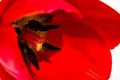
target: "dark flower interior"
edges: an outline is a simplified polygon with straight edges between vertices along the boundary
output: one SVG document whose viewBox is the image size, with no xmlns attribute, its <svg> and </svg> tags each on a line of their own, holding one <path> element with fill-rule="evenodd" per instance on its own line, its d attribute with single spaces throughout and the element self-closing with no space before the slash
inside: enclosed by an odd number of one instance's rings
<svg viewBox="0 0 120 80">
<path fill-rule="evenodd" d="M 16 33 L 18 37 L 18 41 L 19 47 L 23 56 L 24 60 L 28 67 L 29 67 L 29 61 L 35 66 L 38 71 L 40 67 L 38 61 L 38 60 L 50 62 L 48 63 L 52 63 L 51 62 L 47 56 L 48 55 L 49 57 L 49 55 L 45 53 L 47 52 L 46 51 L 50 52 L 47 50 L 53 50 L 58 51 L 62 49 L 50 43 L 48 35 L 48 31 L 54 29 L 61 27 L 58 25 L 51 24 L 52 20 L 52 18 L 55 16 L 52 14 L 34 14 L 36 15 L 26 16 L 21 18 L 17 20 L 12 22 L 13 25 L 15 29 Z M 37 59 L 36 55 L 39 55 L 38 59 Z M 52 55 L 55 54 L 53 51 Z"/>
</svg>

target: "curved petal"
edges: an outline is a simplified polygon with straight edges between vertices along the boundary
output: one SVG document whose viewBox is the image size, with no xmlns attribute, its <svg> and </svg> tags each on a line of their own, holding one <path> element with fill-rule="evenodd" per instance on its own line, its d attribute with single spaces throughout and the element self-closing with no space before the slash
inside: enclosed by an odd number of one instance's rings
<svg viewBox="0 0 120 80">
<path fill-rule="evenodd" d="M 26 80 L 30 80 L 32 79 L 26 67 L 25 68 L 25 64 L 23 62 L 22 56 L 21 56 L 19 48 L 17 42 L 17 37 L 15 32 L 13 28 L 12 26 L 11 28 L 11 24 L 7 25 L 2 25 L 1 23 L 0 36 L 0 63 L 5 70 L 15 78 L 18 80 L 22 80 L 20 79 Z"/>
<path fill-rule="evenodd" d="M 82 12 L 82 13 L 84 17 L 83 22 L 84 22 L 89 25 L 90 25 L 98 31 L 102 36 L 108 45 L 110 49 L 111 48 L 112 48 L 116 46 L 120 41 L 120 36 L 119 34 L 120 30 L 120 26 L 119 28 L 120 24 L 119 25 L 120 21 L 120 14 L 118 13 L 114 10 L 108 6 L 98 0 L 90 0 L 92 1 L 86 0 L 65 0 L 68 1 L 70 3 L 81 12 Z"/>
<path fill-rule="evenodd" d="M 64 14 L 59 16 L 58 16 L 56 20 L 55 18 L 55 22 L 61 24 L 62 27 L 61 27 L 64 35 L 66 35 L 71 38 L 69 39 L 63 39 L 67 41 L 64 41 L 64 43 L 68 42 L 72 48 L 80 52 L 78 53 L 80 54 L 82 54 L 86 57 L 83 57 L 89 60 L 87 61 L 91 64 L 88 64 L 90 67 L 89 66 L 88 71 L 91 70 L 98 75 L 99 75 L 100 80 L 104 79 L 108 79 L 110 75 L 111 67 L 111 55 L 109 49 L 104 41 L 104 40 L 100 33 L 90 25 L 85 23 L 85 22 L 81 21 L 84 19 L 78 19 L 80 18 L 73 16 L 75 15 L 67 16 L 70 14 Z M 64 18 L 59 17 L 61 16 L 64 16 Z M 108 67 L 105 66 L 107 65 Z M 86 64 L 85 62 L 84 64 Z M 83 80 L 85 80 L 84 78 Z M 86 78 L 87 80 L 87 77 Z"/>
<path fill-rule="evenodd" d="M 3 80 L 9 80 L 7 79 L 11 80 L 15 80 L 11 75 L 7 73 L 1 65 L 0 66 L 0 79 Z M 6 78 L 6 76 L 7 76 L 7 77 Z"/>
<path fill-rule="evenodd" d="M 57 9 L 63 9 L 63 10 L 76 12 L 80 14 L 76 9 L 66 2 L 62 0 L 57 1 L 55 0 L 33 0 L 35 1 L 31 0 L 7 0 L 6 3 L 3 3 L 3 5 L 2 4 L 1 2 L 1 6 L 3 6 L 3 8 L 4 8 L 4 4 L 5 4 L 9 4 L 9 6 L 10 7 L 5 8 L 4 12 L 2 14 L 2 18 L 4 23 L 10 22 L 24 16 L 25 15 L 37 13 L 48 13 L 53 11 Z M 12 5 L 11 6 L 9 3 L 10 1 Z M 0 10 L 1 12 L 2 10 L 2 9 Z M 4 2 L 4 0 L 2 1 Z M 6 7 L 8 5 L 5 6 Z M 82 15 L 81 16 L 82 18 Z"/>
</svg>

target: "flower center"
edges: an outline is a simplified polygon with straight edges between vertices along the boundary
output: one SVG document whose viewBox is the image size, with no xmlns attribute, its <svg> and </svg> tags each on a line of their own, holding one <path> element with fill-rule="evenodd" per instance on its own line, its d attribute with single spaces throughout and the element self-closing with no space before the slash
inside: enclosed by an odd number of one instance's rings
<svg viewBox="0 0 120 80">
<path fill-rule="evenodd" d="M 46 51 L 47 49 L 54 50 L 59 50 L 61 49 L 51 44 L 50 43 L 50 42 L 47 35 L 47 31 L 52 30 L 50 29 L 55 29 L 59 27 L 59 25 L 55 25 L 48 23 L 52 20 L 50 19 L 54 16 L 51 14 L 38 14 L 36 15 L 24 17 L 18 20 L 17 20 L 12 23 L 16 31 L 18 38 L 18 43 L 21 50 L 22 56 L 23 54 L 24 59 L 26 62 L 27 64 L 27 56 L 28 58 L 37 69 L 39 69 L 39 65 L 37 60 L 36 58 L 36 54 L 38 53 L 42 53 Z"/>
</svg>

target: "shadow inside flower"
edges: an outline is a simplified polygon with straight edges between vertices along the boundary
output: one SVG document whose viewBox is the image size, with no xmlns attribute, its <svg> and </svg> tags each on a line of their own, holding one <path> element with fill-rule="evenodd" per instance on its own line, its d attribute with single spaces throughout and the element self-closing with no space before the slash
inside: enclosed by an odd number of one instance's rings
<svg viewBox="0 0 120 80">
<path fill-rule="evenodd" d="M 75 16 L 77 15 L 71 12 L 66 12 L 63 10 L 57 10 L 55 11 L 51 14 L 55 14 L 55 15 L 51 23 L 53 24 L 57 24 L 61 26 L 58 29 L 54 30 L 52 30 L 48 31 L 48 34 L 49 40 L 51 43 L 56 45 L 62 49 L 64 42 L 64 41 L 68 41 L 71 47 L 74 48 L 74 49 L 79 51 L 81 47 L 84 47 L 86 49 L 85 47 L 91 43 L 91 48 L 92 46 L 92 44 L 90 39 L 98 40 L 99 41 L 103 43 L 105 42 L 103 41 L 101 36 L 99 34 L 93 27 L 89 25 L 84 22 L 83 23 L 83 19 L 80 19 L 79 16 Z M 38 59 L 40 62 L 43 61 L 48 61 L 46 62 L 52 63 L 49 59 L 51 56 L 55 55 L 60 51 L 56 51 L 48 50 L 43 53 L 38 54 Z M 81 55 L 83 55 L 88 57 L 89 58 L 93 56 L 91 54 L 87 54 L 85 53 Z M 65 40 L 65 37 L 62 36 L 67 36 L 70 38 L 68 39 Z M 84 40 L 82 44 L 81 42 L 81 38 L 82 39 Z"/>
<path fill-rule="evenodd" d="M 69 74 L 70 72 L 70 71 L 77 75 L 78 73 L 74 73 L 79 70 L 79 74 L 83 74 L 84 75 L 89 77 L 89 75 L 85 74 L 86 70 L 87 69 L 93 71 L 98 75 L 106 77 L 106 74 L 108 74 L 107 77 L 111 74 L 109 72 L 111 69 L 111 55 L 108 48 L 107 48 L 105 43 L 103 39 L 97 30 L 92 26 L 91 25 L 84 22 L 84 18 L 82 19 L 78 17 L 80 16 L 76 16 L 76 14 L 68 12 L 62 11 L 61 10 L 57 12 L 53 12 L 53 14 L 56 14 L 53 19 L 52 23 L 60 25 L 60 28 L 56 30 L 52 30 L 47 33 L 49 34 L 48 36 L 50 40 L 50 42 L 56 45 L 61 47 L 61 51 L 55 52 L 57 51 L 46 51 L 44 55 L 45 55 L 48 57 L 52 64 L 48 65 L 48 67 L 45 67 L 44 65 L 40 65 L 43 67 L 44 66 L 46 70 L 47 68 L 48 70 L 46 71 L 47 73 L 50 68 L 50 72 L 51 70 L 57 74 L 61 77 L 62 74 L 59 73 L 67 73 L 67 69 Z M 39 60 L 40 58 L 42 59 L 44 57 L 39 54 Z M 82 77 L 79 78 L 83 80 L 87 79 L 87 77 L 82 79 Z M 104 75 L 103 71 L 106 71 L 106 73 Z M 110 67 L 106 67 L 107 64 Z M 50 75 L 54 77 L 54 76 L 52 74 Z M 77 80 L 78 75 L 76 78 L 76 80 Z M 103 77 L 99 77 L 99 79 L 101 78 Z M 58 79 L 57 76 L 56 79 Z M 52 65 L 52 69 L 51 67 Z M 84 71 L 83 69 L 84 67 Z M 56 78 L 52 78 L 54 79 Z M 63 77 L 62 79 L 64 79 Z"/>
</svg>

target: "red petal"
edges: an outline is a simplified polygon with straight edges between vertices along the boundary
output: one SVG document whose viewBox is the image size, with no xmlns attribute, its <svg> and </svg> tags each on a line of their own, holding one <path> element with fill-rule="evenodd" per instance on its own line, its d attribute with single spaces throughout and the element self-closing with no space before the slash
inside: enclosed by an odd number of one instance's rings
<svg viewBox="0 0 120 80">
<path fill-rule="evenodd" d="M 120 21 L 120 14 L 119 14 L 114 10 L 98 0 L 66 0 L 69 2 L 83 14 L 84 18 L 82 21 L 87 24 L 94 28 L 95 29 L 99 32 L 106 42 L 108 44 L 109 48 L 112 48 L 116 46 L 120 41 L 120 36 L 119 31 L 120 33 L 120 26 L 119 28 L 120 24 L 119 25 Z"/>
<path fill-rule="evenodd" d="M 0 79 L 3 80 L 9 80 L 7 79 L 11 80 L 15 80 L 11 75 L 7 73 L 1 65 L 0 66 Z M 6 78 L 6 76 L 7 76 L 7 77 Z"/>
<path fill-rule="evenodd" d="M 7 24 L 3 26 L 1 23 L 0 36 L 0 63 L 6 71 L 10 74 L 15 78 L 18 80 L 31 80 L 31 77 L 29 73 L 28 72 L 27 68 L 26 68 L 22 58 L 22 56 L 18 47 L 17 41 L 17 37 L 15 32 L 12 26 L 8 24 L 7 26 Z"/>
<path fill-rule="evenodd" d="M 55 1 L 57 0 L 5 0 L 7 1 L 2 0 L 4 1 L 0 4 L 0 8 L 1 6 L 4 8 L 0 9 L 0 12 L 2 12 L 2 15 L 0 14 L 2 17 L 4 23 L 10 22 L 24 16 L 25 15 L 32 14 L 37 12 L 38 13 L 48 13 L 53 11 L 57 9 L 62 9 L 67 11 L 70 10 L 74 12 L 79 12 L 69 4 L 68 3 L 63 1 L 64 0 Z M 7 7 L 4 5 L 9 4 L 9 7 L 5 8 Z"/>
<path fill-rule="evenodd" d="M 51 42 L 57 44 L 55 40 L 61 36 L 56 35 L 54 34 L 58 32 L 60 35 L 60 33 L 63 34 L 63 43 L 62 52 L 58 53 L 59 56 L 55 56 L 53 57 L 58 57 L 54 59 L 56 60 L 59 59 L 60 56 L 60 60 L 63 59 L 60 62 L 62 66 L 63 65 L 67 67 L 61 68 L 63 69 L 63 73 L 64 73 L 68 72 L 65 70 L 69 69 L 71 76 L 70 80 L 74 80 L 74 79 L 72 79 L 73 75 L 75 79 L 75 80 L 93 80 L 106 80 L 109 78 L 111 70 L 111 55 L 109 49 L 106 44 L 102 36 L 91 26 L 85 23 L 77 17 L 73 16 L 75 15 L 70 15 L 70 13 L 67 13 L 69 14 L 63 12 L 63 13 L 57 15 L 54 19 L 54 23 L 61 25 L 59 32 L 57 31 L 52 31 L 49 33 L 50 37 L 52 37 L 54 36 L 55 39 L 54 41 L 53 38 L 51 38 Z M 69 67 L 70 64 L 74 70 L 75 71 L 70 70 Z M 66 62 L 65 63 L 66 59 L 70 61 Z M 72 62 L 73 61 L 74 63 L 73 66 L 71 62 Z M 82 74 L 85 76 L 81 77 L 81 75 Z M 79 68 L 75 66 L 75 65 L 79 66 Z M 59 65 L 59 62 L 58 63 L 55 64 L 58 65 Z M 57 67 L 59 69 L 60 67 L 61 66 Z M 63 76 L 62 74 L 59 76 Z M 72 55 L 74 56 L 69 56 Z M 80 68 L 83 67 L 85 68 Z M 77 73 L 75 72 L 78 71 Z M 60 72 L 55 72 L 58 73 Z M 75 77 L 74 74 L 76 75 Z M 78 55 L 76 55 L 77 53 Z M 65 55 L 67 56 L 64 56 Z M 79 59 L 78 57 L 79 56 Z M 53 61 L 54 63 L 54 60 Z"/>
</svg>

